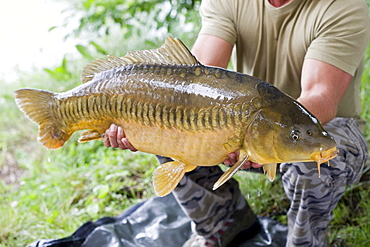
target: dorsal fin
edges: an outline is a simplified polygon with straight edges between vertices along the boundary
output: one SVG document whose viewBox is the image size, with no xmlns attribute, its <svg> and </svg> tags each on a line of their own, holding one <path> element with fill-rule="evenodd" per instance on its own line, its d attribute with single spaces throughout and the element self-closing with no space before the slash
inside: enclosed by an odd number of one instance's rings
<svg viewBox="0 0 370 247">
<path fill-rule="evenodd" d="M 166 38 L 165 43 L 161 47 L 157 49 L 137 51 L 133 51 L 129 52 L 123 57 L 117 57 L 109 55 L 106 56 L 107 59 L 101 58 L 93 61 L 86 66 L 83 70 L 81 76 L 81 80 L 83 84 L 93 79 L 95 75 L 101 72 L 111 69 L 137 63 L 144 64 L 153 65 L 157 64 L 166 65 L 198 65 L 199 63 L 195 57 L 191 53 L 188 49 L 179 39 L 170 36 Z"/>
</svg>

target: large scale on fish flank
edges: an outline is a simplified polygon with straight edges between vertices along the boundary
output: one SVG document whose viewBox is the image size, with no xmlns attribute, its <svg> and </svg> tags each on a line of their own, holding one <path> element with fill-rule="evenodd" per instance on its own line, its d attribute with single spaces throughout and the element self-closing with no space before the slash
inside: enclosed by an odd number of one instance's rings
<svg viewBox="0 0 370 247">
<path fill-rule="evenodd" d="M 82 73 L 82 85 L 63 93 L 56 93 L 32 89 L 21 89 L 16 91 L 16 101 L 20 109 L 32 120 L 39 124 L 39 140 L 45 147 L 53 149 L 63 146 L 73 132 L 84 129 L 88 129 L 80 138 L 81 142 L 100 139 L 112 123 L 122 126 L 129 140 L 138 150 L 159 155 L 171 157 L 174 161 L 163 164 L 156 169 L 153 176 L 153 182 L 156 193 L 162 197 L 171 192 L 186 172 L 194 169 L 198 166 L 210 166 L 217 165 L 227 158 L 229 152 L 240 151 L 240 160 L 222 176 L 215 185 L 215 189 L 225 182 L 247 161 L 263 164 L 268 177 L 273 181 L 276 171 L 276 162 L 316 161 L 318 165 L 336 156 L 335 143 L 324 130 L 317 119 L 296 101 L 269 84 L 253 77 L 219 68 L 201 65 L 179 40 L 169 37 L 163 46 L 157 49 L 131 52 L 121 58 L 110 56 L 105 59 L 97 59 L 86 66 Z"/>
</svg>

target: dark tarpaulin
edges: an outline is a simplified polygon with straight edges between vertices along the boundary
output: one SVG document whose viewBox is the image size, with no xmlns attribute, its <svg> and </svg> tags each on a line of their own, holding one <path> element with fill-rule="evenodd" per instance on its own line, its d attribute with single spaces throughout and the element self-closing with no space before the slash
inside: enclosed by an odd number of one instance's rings
<svg viewBox="0 0 370 247">
<path fill-rule="evenodd" d="M 155 197 L 133 206 L 120 215 L 115 217 L 104 217 L 95 222 L 88 222 L 84 224 L 71 236 L 62 239 L 44 240 L 40 240 L 33 243 L 28 247 L 181 247 L 186 240 L 192 235 L 191 231 L 190 220 L 183 212 L 177 203 L 172 194 L 165 197 Z M 238 247 L 244 247 L 267 246 L 278 247 L 285 246 L 287 231 L 287 227 L 273 220 L 263 217 L 259 217 L 261 228 L 258 234 L 251 239 L 240 243 Z"/>
</svg>

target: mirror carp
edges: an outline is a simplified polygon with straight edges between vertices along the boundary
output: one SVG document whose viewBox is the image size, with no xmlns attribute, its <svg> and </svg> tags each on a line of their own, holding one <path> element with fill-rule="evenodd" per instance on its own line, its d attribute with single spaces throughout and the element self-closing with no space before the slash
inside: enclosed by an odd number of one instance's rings
<svg viewBox="0 0 370 247">
<path fill-rule="evenodd" d="M 254 77 L 220 68 L 202 65 L 179 39 L 168 37 L 163 45 L 158 49 L 129 52 L 125 57 L 108 56 L 93 61 L 84 68 L 81 77 L 83 84 L 65 92 L 56 93 L 35 89 L 20 89 L 15 91 L 15 99 L 18 106 L 28 118 L 39 125 L 38 140 L 48 149 L 61 148 L 75 131 L 84 130 L 79 140 L 81 142 L 102 139 L 106 129 L 113 123 L 122 127 L 128 139 L 136 149 L 140 151 L 173 158 L 172 162 L 165 163 L 156 168 L 153 175 L 153 183 L 156 194 L 163 197 L 175 188 L 185 173 L 194 169 L 198 166 L 214 166 L 223 162 L 231 152 L 240 151 L 239 161 L 224 173 L 216 183 L 215 190 L 233 176 L 246 161 L 262 164 L 265 172 L 271 181 L 275 179 L 277 163 L 315 161 L 320 173 L 320 164 L 328 161 L 336 156 L 338 152 L 335 142 L 324 129 L 316 118 L 298 102 L 268 83 Z"/>
</svg>

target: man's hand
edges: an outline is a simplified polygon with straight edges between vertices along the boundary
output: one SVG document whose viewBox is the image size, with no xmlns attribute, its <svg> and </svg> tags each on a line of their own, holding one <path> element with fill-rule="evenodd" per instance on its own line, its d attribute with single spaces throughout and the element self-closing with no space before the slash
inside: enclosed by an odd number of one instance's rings
<svg viewBox="0 0 370 247">
<path fill-rule="evenodd" d="M 122 128 L 121 127 L 114 124 L 112 124 L 108 130 L 106 130 L 103 141 L 104 141 L 104 145 L 107 147 L 119 148 L 123 150 L 128 149 L 134 152 L 138 150 L 137 149 L 133 147 L 126 137 L 124 132 Z"/>
<path fill-rule="evenodd" d="M 228 158 L 223 163 L 228 166 L 232 166 L 233 165 L 238 161 L 239 155 L 239 151 L 235 151 L 237 152 L 229 153 Z M 248 161 L 240 168 L 244 170 L 251 168 L 251 167 L 255 168 L 259 168 L 263 166 L 262 165 L 249 161 Z"/>
</svg>

